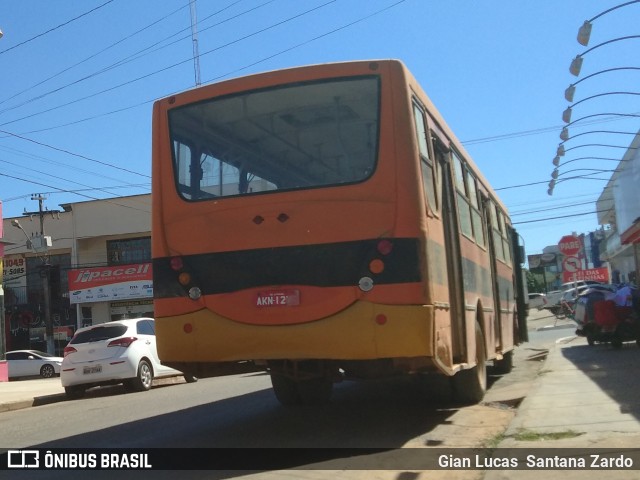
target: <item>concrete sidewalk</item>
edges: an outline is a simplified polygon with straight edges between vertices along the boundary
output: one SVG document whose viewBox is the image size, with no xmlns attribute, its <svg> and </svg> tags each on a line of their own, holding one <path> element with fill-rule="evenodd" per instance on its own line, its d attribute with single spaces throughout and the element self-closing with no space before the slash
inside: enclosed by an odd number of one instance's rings
<svg viewBox="0 0 640 480">
<path fill-rule="evenodd" d="M 497 447 L 501 449 L 517 448 L 533 454 L 538 449 L 635 449 L 633 469 L 623 469 L 602 471 L 561 469 L 548 471 L 548 478 L 559 478 L 559 470 L 564 480 L 602 479 L 640 479 L 640 350 L 635 342 L 624 343 L 622 348 L 616 349 L 609 344 L 597 344 L 590 347 L 585 338 L 571 335 L 563 339 L 551 349 L 539 374 Z M 482 480 L 538 479 L 544 472 L 537 470 L 509 471 L 492 470 L 487 472 Z M 563 455 L 563 450 L 557 450 L 558 455 Z"/>
<path fill-rule="evenodd" d="M 16 380 L 12 380 L 8 382 L 0 382 L 0 414 L 3 412 L 44 405 L 67 400 L 66 399 L 65 391 L 61 384 L 60 378 L 56 377 L 48 379 L 35 377 Z M 182 376 L 177 376 L 173 377 L 165 377 L 153 379 L 152 388 L 162 385 L 167 385 L 186 382 Z M 101 389 L 123 388 L 119 385 L 107 386 L 88 391 L 86 396 L 97 395 L 101 395 Z"/>
<path fill-rule="evenodd" d="M 65 396 L 59 377 L 49 378 L 50 379 L 34 378 L 28 378 L 6 382 L 0 382 L 0 413 L 7 411 L 37 406 L 64 400 Z"/>
</svg>

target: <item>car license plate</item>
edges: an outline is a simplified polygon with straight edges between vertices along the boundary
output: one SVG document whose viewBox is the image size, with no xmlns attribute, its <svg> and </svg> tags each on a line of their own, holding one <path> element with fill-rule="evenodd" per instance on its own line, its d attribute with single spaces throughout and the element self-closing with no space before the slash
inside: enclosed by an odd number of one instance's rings
<svg viewBox="0 0 640 480">
<path fill-rule="evenodd" d="M 92 374 L 99 373 L 103 370 L 101 365 L 95 365 L 93 366 L 85 366 L 83 369 L 83 374 Z"/>
<path fill-rule="evenodd" d="M 256 297 L 256 306 L 261 307 L 297 306 L 300 305 L 300 291 L 296 289 L 286 289 L 282 290 L 271 290 L 259 292 Z"/>
</svg>

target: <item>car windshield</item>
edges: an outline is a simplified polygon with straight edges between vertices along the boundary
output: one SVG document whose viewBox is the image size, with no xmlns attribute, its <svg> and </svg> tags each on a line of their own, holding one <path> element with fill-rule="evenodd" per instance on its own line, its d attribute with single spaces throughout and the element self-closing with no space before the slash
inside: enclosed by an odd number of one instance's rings
<svg viewBox="0 0 640 480">
<path fill-rule="evenodd" d="M 379 112 L 379 82 L 377 77 L 359 77 L 347 79 L 334 79 L 239 93 L 173 109 L 168 113 L 173 150 L 175 182 L 180 194 L 187 200 L 194 200 L 334 185 L 340 185 L 364 181 L 373 173 L 377 155 Z"/>
<path fill-rule="evenodd" d="M 75 337 L 71 340 L 70 344 L 77 344 L 93 342 L 119 337 L 123 335 L 127 330 L 127 326 L 120 324 L 116 325 L 104 326 L 98 326 L 85 331 L 78 332 Z"/>
</svg>

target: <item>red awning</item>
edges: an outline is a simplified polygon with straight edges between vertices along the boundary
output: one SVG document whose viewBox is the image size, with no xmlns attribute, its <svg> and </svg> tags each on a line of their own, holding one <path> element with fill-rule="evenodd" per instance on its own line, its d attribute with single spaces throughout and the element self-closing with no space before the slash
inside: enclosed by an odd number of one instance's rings
<svg viewBox="0 0 640 480">
<path fill-rule="evenodd" d="M 629 228 L 621 234 L 621 244 L 631 244 L 640 243 L 640 219 L 637 219 L 630 228 Z"/>
</svg>

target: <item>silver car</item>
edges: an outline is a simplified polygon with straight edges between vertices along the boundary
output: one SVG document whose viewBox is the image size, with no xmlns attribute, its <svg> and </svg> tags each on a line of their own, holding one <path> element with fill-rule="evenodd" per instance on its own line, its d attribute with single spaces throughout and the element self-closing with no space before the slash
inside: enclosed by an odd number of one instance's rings
<svg viewBox="0 0 640 480">
<path fill-rule="evenodd" d="M 153 378 L 183 375 L 178 371 L 162 364 L 157 354 L 154 319 L 150 318 L 136 318 L 109 322 L 79 329 L 64 350 L 64 357 L 60 374 L 62 385 L 69 398 L 81 398 L 87 389 L 96 386 L 122 383 L 127 391 L 144 391 L 150 389 Z M 187 382 L 195 382 L 196 378 L 189 375 L 184 375 Z"/>
</svg>

